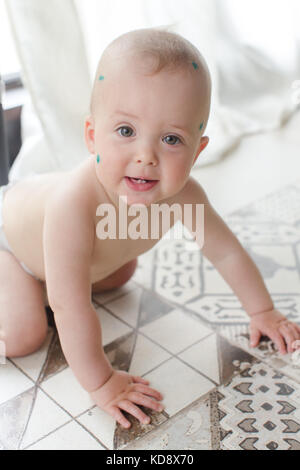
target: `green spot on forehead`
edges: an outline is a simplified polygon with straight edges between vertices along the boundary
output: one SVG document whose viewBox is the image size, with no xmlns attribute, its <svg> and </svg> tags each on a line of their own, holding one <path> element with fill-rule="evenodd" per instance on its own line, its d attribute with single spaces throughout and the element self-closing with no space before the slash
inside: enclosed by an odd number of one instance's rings
<svg viewBox="0 0 300 470">
<path fill-rule="evenodd" d="M 199 130 L 202 130 L 204 124 L 203 121 L 200 125 Z"/>
<path fill-rule="evenodd" d="M 192 64 L 195 70 L 199 69 L 198 68 L 198 64 L 196 62 L 192 62 Z"/>
<path fill-rule="evenodd" d="M 99 80 L 100 81 L 104 80 L 104 76 L 100 75 Z"/>
<path fill-rule="evenodd" d="M 100 161 L 100 157 L 101 156 L 97 155 L 97 162 L 99 165 Z"/>
</svg>

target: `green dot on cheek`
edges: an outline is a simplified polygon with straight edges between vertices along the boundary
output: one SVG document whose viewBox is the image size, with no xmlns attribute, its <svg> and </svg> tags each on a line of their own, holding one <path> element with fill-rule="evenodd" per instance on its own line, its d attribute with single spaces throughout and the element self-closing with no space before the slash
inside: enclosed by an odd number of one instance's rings
<svg viewBox="0 0 300 470">
<path fill-rule="evenodd" d="M 97 155 L 97 162 L 99 165 L 100 161 L 100 157 L 101 156 Z"/>
</svg>

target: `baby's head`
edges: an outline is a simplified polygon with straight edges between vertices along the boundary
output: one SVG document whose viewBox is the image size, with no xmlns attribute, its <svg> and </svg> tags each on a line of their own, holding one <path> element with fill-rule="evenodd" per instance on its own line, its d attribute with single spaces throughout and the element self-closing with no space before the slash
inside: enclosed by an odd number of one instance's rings
<svg viewBox="0 0 300 470">
<path fill-rule="evenodd" d="M 97 176 L 112 201 L 117 203 L 119 196 L 127 196 L 127 204 L 140 203 L 150 205 L 178 193 L 185 185 L 192 167 L 200 153 L 208 143 L 208 137 L 203 137 L 210 111 L 211 86 L 210 75 L 205 61 L 196 47 L 179 35 L 156 27 L 129 32 L 119 37 L 105 49 L 98 65 L 91 98 L 90 114 L 85 123 L 85 137 L 89 152 L 95 155 L 95 167 Z M 157 181 L 153 184 L 135 183 L 130 177 Z"/>
</svg>

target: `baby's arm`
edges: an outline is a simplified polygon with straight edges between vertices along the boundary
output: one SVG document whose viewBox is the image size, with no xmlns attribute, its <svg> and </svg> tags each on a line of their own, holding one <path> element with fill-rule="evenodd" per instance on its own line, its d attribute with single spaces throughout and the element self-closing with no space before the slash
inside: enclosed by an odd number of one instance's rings
<svg viewBox="0 0 300 470">
<path fill-rule="evenodd" d="M 145 380 L 120 371 L 113 370 L 103 350 L 101 326 L 91 300 L 91 287 L 90 270 L 95 234 L 94 219 L 86 196 L 69 188 L 58 190 L 47 205 L 45 213 L 43 238 L 46 281 L 49 304 L 53 310 L 62 348 L 68 363 L 83 388 L 89 392 L 97 405 L 109 413 L 119 422 L 126 427 L 130 424 L 119 409 L 122 408 L 144 422 L 150 420 L 133 402 L 158 410 L 160 404 L 148 397 L 152 396 L 158 399 L 162 398 L 158 392 L 149 388 Z"/>
<path fill-rule="evenodd" d="M 288 347 L 288 352 L 293 352 L 292 343 L 300 337 L 300 327 L 294 323 L 287 321 L 285 317 L 275 309 L 271 298 L 267 290 L 262 277 L 256 266 L 241 244 L 211 205 L 203 189 L 192 177 L 182 192 L 183 201 L 191 203 L 204 204 L 204 244 L 202 250 L 203 255 L 213 264 L 238 297 L 245 310 L 251 319 L 250 323 L 251 345 L 256 346 L 259 341 L 261 334 L 269 336 L 276 344 L 281 353 L 286 353 L 285 341 Z M 187 228 L 192 231 L 192 227 L 187 220 Z"/>
</svg>

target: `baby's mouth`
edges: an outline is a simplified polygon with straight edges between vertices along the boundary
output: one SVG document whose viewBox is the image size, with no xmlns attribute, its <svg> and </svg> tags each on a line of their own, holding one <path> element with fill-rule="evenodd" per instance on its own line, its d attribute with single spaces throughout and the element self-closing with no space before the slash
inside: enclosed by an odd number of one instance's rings
<svg viewBox="0 0 300 470">
<path fill-rule="evenodd" d="M 132 189 L 138 191 L 146 191 L 153 188 L 158 182 L 158 180 L 147 179 L 141 178 L 137 178 L 126 176 L 125 179 L 127 181 L 127 185 Z"/>
</svg>

